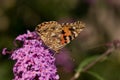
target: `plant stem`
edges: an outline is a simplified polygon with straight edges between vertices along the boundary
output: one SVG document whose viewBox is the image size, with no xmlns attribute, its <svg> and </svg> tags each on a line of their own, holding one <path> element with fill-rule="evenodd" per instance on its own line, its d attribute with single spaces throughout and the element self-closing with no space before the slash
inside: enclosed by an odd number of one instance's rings
<svg viewBox="0 0 120 80">
<path fill-rule="evenodd" d="M 110 54 L 115 50 L 118 48 L 120 48 L 120 40 L 115 40 L 112 42 L 110 42 L 105 45 L 108 46 L 108 49 L 100 56 L 94 61 L 87 65 L 82 71 L 82 72 L 86 72 L 97 63 L 103 59 L 105 57 Z M 69 80 L 75 80 L 80 77 L 80 72 L 76 72 L 72 78 Z"/>
</svg>

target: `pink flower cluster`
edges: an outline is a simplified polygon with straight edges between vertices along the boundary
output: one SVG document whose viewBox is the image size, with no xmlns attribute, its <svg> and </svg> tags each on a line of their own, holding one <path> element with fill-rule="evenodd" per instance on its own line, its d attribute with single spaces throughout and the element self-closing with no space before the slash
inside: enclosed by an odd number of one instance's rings
<svg viewBox="0 0 120 80">
<path fill-rule="evenodd" d="M 47 49 L 44 47 L 42 40 L 39 39 L 38 35 L 34 32 L 29 32 L 28 30 L 27 34 L 24 34 L 17 37 L 16 40 L 21 41 L 23 43 L 21 47 L 16 49 L 13 52 L 12 50 L 11 58 L 14 60 L 16 60 L 16 62 L 13 68 L 14 76 L 15 76 L 14 80 L 58 80 L 59 78 L 60 77 L 56 74 L 57 72 L 57 70 L 55 64 L 55 58 L 51 55 L 54 53 L 52 53 Z M 5 54 L 6 50 L 7 49 L 4 49 L 3 54 Z"/>
</svg>

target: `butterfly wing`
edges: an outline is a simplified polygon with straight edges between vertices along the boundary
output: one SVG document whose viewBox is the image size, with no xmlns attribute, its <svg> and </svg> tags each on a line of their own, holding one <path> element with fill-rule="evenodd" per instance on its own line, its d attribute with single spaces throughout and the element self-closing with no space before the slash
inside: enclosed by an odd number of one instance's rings
<svg viewBox="0 0 120 80">
<path fill-rule="evenodd" d="M 72 23 L 63 23 L 62 26 L 62 32 L 61 39 L 61 43 L 64 44 L 68 43 L 76 37 L 77 37 L 79 33 L 83 30 L 84 27 L 85 29 L 85 24 L 79 21 Z"/>
<path fill-rule="evenodd" d="M 51 49 L 57 52 L 72 40 L 76 37 L 77 37 L 80 32 L 82 31 L 85 26 L 85 24 L 79 21 L 72 23 L 64 23 L 61 25 L 55 21 L 50 21 L 48 22 L 44 22 L 38 25 L 35 30 L 36 30 L 36 31 L 41 38 L 45 44 L 47 46 Z"/>
<path fill-rule="evenodd" d="M 60 37 L 62 28 L 60 24 L 55 21 L 50 21 L 48 22 L 44 22 L 38 25 L 37 25 L 36 29 L 35 29 L 38 34 L 38 36 L 39 34 L 41 38 L 45 44 L 47 46 L 51 49 L 57 52 L 61 47 L 62 46 L 64 45 L 60 45 L 60 40 L 61 42 Z"/>
</svg>

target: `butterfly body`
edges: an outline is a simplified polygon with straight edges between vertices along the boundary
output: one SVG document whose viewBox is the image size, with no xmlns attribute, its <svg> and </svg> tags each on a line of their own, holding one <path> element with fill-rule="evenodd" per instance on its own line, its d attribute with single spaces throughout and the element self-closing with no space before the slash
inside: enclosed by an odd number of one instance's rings
<svg viewBox="0 0 120 80">
<path fill-rule="evenodd" d="M 72 23 L 67 23 L 59 24 L 58 22 L 54 21 L 50 21 L 48 22 L 44 22 L 38 25 L 37 25 L 36 29 L 35 29 L 38 34 L 41 38 L 45 44 L 47 46 L 51 49 L 57 52 L 72 40 L 76 37 L 77 37 L 80 32 L 82 31 L 85 26 L 84 23 L 80 22 L 80 21 Z"/>
</svg>

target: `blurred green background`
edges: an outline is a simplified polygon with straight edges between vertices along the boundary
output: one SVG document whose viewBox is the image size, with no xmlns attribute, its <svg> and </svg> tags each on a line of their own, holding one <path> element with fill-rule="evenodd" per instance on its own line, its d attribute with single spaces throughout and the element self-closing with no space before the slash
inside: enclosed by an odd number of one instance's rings
<svg viewBox="0 0 120 80">
<path fill-rule="evenodd" d="M 4 47 L 8 47 L 6 48 L 11 49 L 15 46 L 13 46 L 13 41 L 15 37 L 21 34 L 26 33 L 27 30 L 34 31 L 36 25 L 37 25 L 42 22 L 46 21 L 50 21 L 54 20 L 60 22 L 60 23 L 65 22 L 71 22 L 75 21 L 80 20 L 86 23 L 86 28 L 81 33 L 78 37 L 65 47 L 66 49 L 62 51 L 64 52 L 62 53 L 69 55 L 68 64 L 72 64 L 68 67 L 72 66 L 71 70 L 64 70 L 67 69 L 63 67 L 66 67 L 59 64 L 60 65 L 57 65 L 58 69 L 58 73 L 60 76 L 60 80 L 70 80 L 78 66 L 83 61 L 88 58 L 96 55 L 100 55 L 107 49 L 104 45 L 109 42 L 115 40 L 119 40 L 120 38 L 120 0 L 0 0 L 0 53 Z M 98 79 L 88 73 L 82 73 L 79 79 L 77 80 L 120 80 L 120 49 L 116 50 L 104 60 L 98 63 L 93 67 L 89 70 L 95 73 L 102 79 Z M 2 56 L 4 55 L 0 54 L 0 80 L 12 80 L 13 78 L 12 68 L 14 64 L 14 62 L 10 59 L 8 55 Z M 62 57 L 66 58 L 65 56 Z"/>
</svg>

